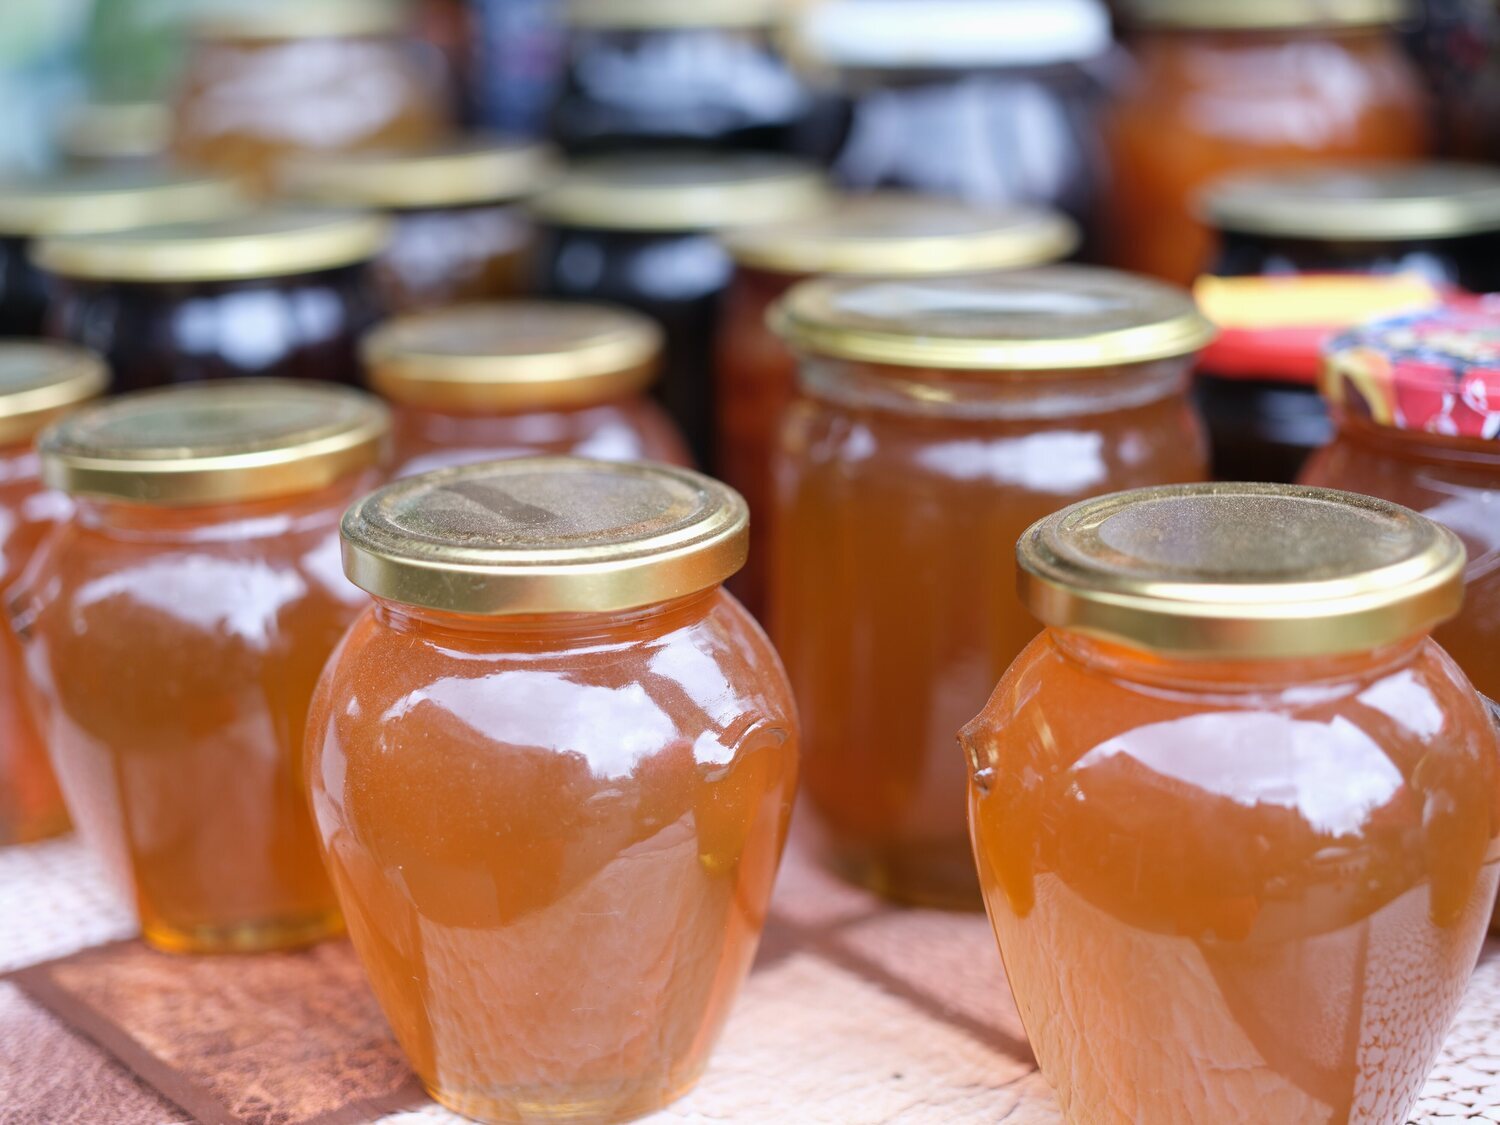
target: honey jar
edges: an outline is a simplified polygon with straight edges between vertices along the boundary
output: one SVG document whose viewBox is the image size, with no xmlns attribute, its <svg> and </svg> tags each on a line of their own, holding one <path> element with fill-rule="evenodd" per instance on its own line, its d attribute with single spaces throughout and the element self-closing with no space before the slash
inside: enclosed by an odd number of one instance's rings
<svg viewBox="0 0 1500 1125">
<path fill-rule="evenodd" d="M 1221 484 L 1136 490 L 1074 505 L 1037 523 L 1020 539 L 1021 597 L 1047 627 L 1002 678 L 987 706 L 960 736 L 971 766 L 970 813 L 975 856 L 1009 983 L 1035 1055 L 1069 1122 L 1404 1122 L 1431 1069 L 1479 954 L 1500 874 L 1500 750 L 1493 721 L 1468 679 L 1428 634 L 1460 610 L 1465 550 L 1454 534 L 1404 507 L 1350 493 L 1283 485 Z"/>
<path fill-rule="evenodd" d="M 748 614 L 719 585 L 743 562 L 748 525 L 744 502 L 728 488 L 684 469 L 541 457 L 448 469 L 392 484 L 352 507 L 343 522 L 346 573 L 376 599 L 354 625 L 323 676 L 310 719 L 308 773 L 315 819 L 355 946 L 393 1031 L 427 1090 L 444 1106 L 481 1121 L 621 1121 L 657 1110 L 690 1087 L 703 1067 L 756 950 L 791 809 L 798 743 L 792 698 L 777 655 Z"/>
<path fill-rule="evenodd" d="M 661 348 L 661 330 L 640 314 L 609 306 L 524 301 L 462 306 L 399 318 L 376 329 L 363 343 L 368 382 L 394 405 L 397 475 L 404 476 L 465 463 L 541 454 L 573 455 L 602 460 L 643 460 L 687 464 L 691 458 L 672 420 L 645 392 L 655 379 Z"/>
<path fill-rule="evenodd" d="M 340 572 L 337 527 L 341 511 L 373 485 L 390 426 L 387 411 L 376 399 L 349 388 L 274 380 L 243 380 L 128 395 L 79 411 L 46 431 L 40 442 L 45 482 L 73 496 L 76 508 L 68 522 L 49 537 L 11 600 L 57 773 L 75 823 L 136 907 L 147 943 L 173 952 L 255 951 L 306 944 L 341 930 L 338 909 L 319 858 L 303 782 L 302 750 L 309 701 L 325 660 L 367 600 Z"/>
<path fill-rule="evenodd" d="M 1124 487 L 1201 480 L 1206 472 L 1206 443 L 1186 395 L 1192 359 L 1213 333 L 1183 291 L 1112 271 L 1061 267 L 921 279 L 829 279 L 805 282 L 790 291 L 773 314 L 778 330 L 801 357 L 800 394 L 782 429 L 777 464 L 770 626 L 789 669 L 805 731 L 804 791 L 824 859 L 847 877 L 901 901 L 950 907 L 979 906 L 979 893 L 963 819 L 965 777 L 951 740 L 1037 629 L 1014 594 L 1014 541 L 1030 522 L 1074 500 Z"/>
</svg>

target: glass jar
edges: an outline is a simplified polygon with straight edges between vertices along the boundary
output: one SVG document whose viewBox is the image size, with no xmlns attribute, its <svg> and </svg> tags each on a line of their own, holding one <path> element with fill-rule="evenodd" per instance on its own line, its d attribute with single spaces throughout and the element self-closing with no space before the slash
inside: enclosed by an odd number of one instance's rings
<svg viewBox="0 0 1500 1125">
<path fill-rule="evenodd" d="M 1021 538 L 1022 598 L 1049 628 L 1019 657 L 961 738 L 971 766 L 970 813 L 975 857 L 1012 992 L 1033 1050 L 1069 1121 L 1098 1121 L 1104 1106 L 1124 1121 L 1402 1122 L 1425 1082 L 1477 959 L 1500 872 L 1500 761 L 1495 728 L 1475 690 L 1427 632 L 1460 609 L 1463 548 L 1452 534 L 1407 509 L 1346 493 L 1269 485 L 1230 484 L 1136 491 L 1078 505 L 1041 521 Z"/>
<path fill-rule="evenodd" d="M 252 375 L 357 383 L 357 340 L 380 314 L 367 264 L 383 247 L 389 230 L 383 220 L 363 213 L 266 211 L 214 222 L 176 224 L 113 234 L 47 238 L 34 247 L 33 260 L 48 278 L 47 334 L 86 346 L 106 356 L 121 390 Z"/>
<path fill-rule="evenodd" d="M 786 0 L 572 0 L 563 6 L 567 37 L 561 89 L 552 111 L 551 137 L 571 154 L 626 152 L 677 146 L 788 152 L 804 146 L 813 99 L 773 42 L 775 27 L 787 6 Z"/>
<path fill-rule="evenodd" d="M 46 286 L 29 257 L 33 241 L 40 237 L 124 230 L 174 221 L 209 220 L 224 217 L 244 207 L 231 183 L 194 174 L 150 169 L 111 169 L 54 176 L 0 181 L 0 336 L 34 337 L 42 334 L 47 304 Z"/>
<path fill-rule="evenodd" d="M 76 413 L 44 435 L 40 443 L 46 483 L 73 495 L 77 508 L 68 523 L 48 538 L 11 601 L 57 773 L 75 822 L 137 908 L 146 942 L 165 951 L 221 953 L 290 947 L 316 941 L 342 929 L 336 904 L 319 858 L 303 784 L 302 751 L 309 702 L 323 663 L 368 600 L 340 573 L 337 528 L 341 511 L 372 486 L 390 422 L 381 403 L 354 389 L 273 380 L 248 380 L 129 395 Z"/>
<path fill-rule="evenodd" d="M 544 296 L 618 303 L 653 317 L 665 329 L 663 376 L 656 392 L 687 437 L 698 463 L 713 466 L 714 402 L 713 358 L 721 296 L 733 273 L 733 261 L 715 235 L 730 228 L 801 218 L 827 208 L 821 178 L 812 168 L 786 158 L 757 155 L 661 155 L 601 158 L 577 163 L 559 182 L 536 200 L 542 223 L 538 287 Z"/>
<path fill-rule="evenodd" d="M 80 104 L 69 110 L 62 119 L 56 140 L 59 155 L 68 166 L 82 170 L 148 166 L 165 160 L 170 142 L 171 112 L 164 103 L 152 101 L 94 101 Z"/>
<path fill-rule="evenodd" d="M 1453 164 L 1377 165 L 1329 166 L 1231 178 L 1213 185 L 1204 197 L 1203 212 L 1219 233 L 1220 251 L 1212 274 L 1200 279 L 1195 291 L 1202 309 L 1223 331 L 1202 357 L 1196 391 L 1213 439 L 1215 475 L 1224 480 L 1293 481 L 1309 454 L 1332 438 L 1332 425 L 1316 391 L 1324 344 L 1338 332 L 1368 320 L 1437 305 L 1449 291 L 1500 289 L 1500 170 Z"/>
<path fill-rule="evenodd" d="M 986 0 L 839 0 L 806 6 L 794 27 L 793 46 L 809 65 L 826 73 L 843 109 L 830 155 L 833 181 L 850 190 L 898 189 L 955 198 L 977 205 L 1026 203 L 1052 206 L 1075 218 L 1091 242 L 1106 174 L 1097 119 L 1104 92 L 1094 70 L 1111 45 L 1109 14 L 1100 0 L 1015 0 L 999 5 Z"/>
<path fill-rule="evenodd" d="M 725 299 L 716 352 L 718 475 L 747 497 L 758 530 L 746 566 L 729 586 L 757 617 L 764 617 L 766 572 L 773 519 L 771 462 L 780 420 L 796 394 L 796 359 L 765 323 L 770 307 L 797 283 L 816 275 L 917 277 L 1047 264 L 1067 256 L 1077 244 L 1077 227 L 1056 212 L 1036 207 L 983 208 L 903 194 L 881 193 L 869 196 L 840 198 L 828 213 L 804 220 L 742 229 L 724 237 L 737 268 Z"/>
<path fill-rule="evenodd" d="M 309 727 L 311 804 L 354 943 L 387 1019 L 425 1087 L 442 1105 L 479 1120 L 624 1120 L 656 1110 L 689 1089 L 703 1067 L 754 955 L 791 813 L 798 744 L 793 702 L 778 657 L 748 614 L 719 585 L 744 558 L 748 511 L 731 489 L 686 470 L 546 457 L 445 470 L 391 485 L 355 506 L 343 521 L 348 575 L 377 598 L 352 629 L 322 678 Z"/>
<path fill-rule="evenodd" d="M 68 514 L 67 500 L 42 488 L 33 441 L 37 433 L 68 410 L 102 392 L 108 383 L 107 371 L 96 357 L 77 349 L 39 342 L 0 340 L 0 606 L 4 605 L 44 537 Z M 0 846 L 28 842 L 63 832 L 69 822 L 48 758 L 46 746 L 32 716 L 23 659 L 17 639 L 6 616 L 0 612 Z"/>
<path fill-rule="evenodd" d="M 783 426 L 776 468 L 777 495 L 770 593 L 770 627 L 788 665 L 805 731 L 804 791 L 827 863 L 847 877 L 901 902 L 975 908 L 980 898 L 963 819 L 965 777 L 952 734 L 981 706 L 997 678 L 1037 631 L 1014 595 L 1013 542 L 1030 522 L 1073 500 L 1127 486 L 1200 480 L 1206 473 L 1204 438 L 1186 397 L 1193 354 L 1212 334 L 1185 293 L 1143 279 L 1076 267 L 917 280 L 821 280 L 794 287 L 775 312 L 778 330 L 802 357 L 800 396 Z"/>
<path fill-rule="evenodd" d="M 447 130 L 447 100 L 440 57 L 425 53 L 406 33 L 407 8 L 397 0 L 259 0 L 255 3 L 216 4 L 191 21 L 185 67 L 174 104 L 173 153 L 186 164 L 222 171 L 266 192 L 273 186 L 276 165 L 286 157 L 305 152 L 355 151 L 420 145 L 437 139 Z"/>
<path fill-rule="evenodd" d="M 656 375 L 661 349 L 661 330 L 640 314 L 605 306 L 526 301 L 462 306 L 397 319 L 375 330 L 363 343 L 367 382 L 393 404 L 397 476 L 491 460 L 548 454 L 581 456 L 600 460 L 690 463 L 685 443 L 662 407 L 644 396 Z"/>
<path fill-rule="evenodd" d="M 394 225 L 389 242 L 373 266 L 384 307 L 396 313 L 521 294 L 527 285 L 533 234 L 521 201 L 546 183 L 551 165 L 548 150 L 540 145 L 472 137 L 408 152 L 380 152 L 309 156 L 287 161 L 280 180 L 285 194 L 307 202 L 384 211 Z"/>
<path fill-rule="evenodd" d="M 1430 145 L 1422 81 L 1390 25 L 1407 13 L 1407 0 L 1351 0 L 1336 4 L 1297 0 L 1272 5 L 1231 0 L 1127 0 L 1125 18 L 1132 24 L 1130 76 L 1105 116 L 1105 139 L 1113 177 L 1104 198 L 1100 233 L 1104 258 L 1111 264 L 1188 285 L 1212 255 L 1209 232 L 1195 214 L 1198 193 L 1211 181 L 1238 171 L 1339 160 L 1419 158 Z"/>
</svg>

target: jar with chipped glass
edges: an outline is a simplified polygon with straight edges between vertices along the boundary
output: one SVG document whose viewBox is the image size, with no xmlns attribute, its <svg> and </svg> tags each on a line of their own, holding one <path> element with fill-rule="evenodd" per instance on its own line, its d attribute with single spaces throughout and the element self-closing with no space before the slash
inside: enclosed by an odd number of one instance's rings
<svg viewBox="0 0 1500 1125">
<path fill-rule="evenodd" d="M 447 95 L 439 56 L 428 54 L 406 33 L 408 7 L 399 0 L 258 0 L 254 3 L 207 4 L 189 22 L 186 58 L 173 107 L 173 155 L 187 165 L 219 170 L 265 192 L 273 189 L 278 163 L 299 153 L 352 151 L 420 145 L 438 138 L 447 130 Z"/>
<path fill-rule="evenodd" d="M 770 623 L 795 688 L 806 735 L 804 790 L 825 860 L 846 876 L 900 901 L 954 907 L 980 904 L 963 818 L 965 776 L 952 739 L 1037 629 L 1014 595 L 1013 543 L 1027 524 L 1069 502 L 1122 487 L 1199 480 L 1206 474 L 1204 438 L 1186 396 L 1191 363 L 1212 332 L 1183 291 L 1126 275 L 1076 266 L 944 278 L 893 280 L 828 279 L 802 283 L 775 310 L 777 329 L 801 357 L 800 398 L 788 415 L 779 446 Z"/>
<path fill-rule="evenodd" d="M 389 228 L 376 216 L 353 212 L 273 210 L 210 222 L 172 224 L 118 233 L 45 238 L 34 248 L 33 259 L 47 278 L 50 294 L 46 319 L 47 334 L 89 347 L 106 357 L 122 391 L 250 375 L 353 383 L 358 381 L 357 339 L 378 317 L 379 307 L 367 265 L 384 244 Z"/>
<path fill-rule="evenodd" d="M 796 776 L 797 731 L 791 694 L 776 654 L 748 614 L 719 585 L 744 560 L 748 510 L 731 489 L 684 469 L 542 457 L 449 469 L 393 484 L 354 506 L 343 522 L 347 574 L 375 597 L 328 665 L 310 716 L 308 772 L 314 816 L 353 941 L 389 1023 L 426 1088 L 441 1104 L 480 1121 L 624 1120 L 657 1110 L 689 1088 L 703 1068 L 755 952 L 787 828 Z"/>
<path fill-rule="evenodd" d="M 244 380 L 129 395 L 77 412 L 48 431 L 40 442 L 45 481 L 75 498 L 76 512 L 44 544 L 12 602 L 58 777 L 76 824 L 137 910 L 146 942 L 174 952 L 256 951 L 307 944 L 341 930 L 338 909 L 319 858 L 302 779 L 302 749 L 309 702 L 324 661 L 367 600 L 340 572 L 337 527 L 342 510 L 374 485 L 390 422 L 383 404 L 354 389 L 274 380 Z"/>
<path fill-rule="evenodd" d="M 573 455 L 612 461 L 643 460 L 687 464 L 691 458 L 671 418 L 644 394 L 656 375 L 662 335 L 655 323 L 633 312 L 609 306 L 523 301 L 461 306 L 398 318 L 368 335 L 362 347 L 368 383 L 393 404 L 397 475 L 404 476 L 461 464 L 542 454 Z"/>
<path fill-rule="evenodd" d="M 713 465 L 714 406 L 713 360 L 721 297 L 733 274 L 733 261 L 716 236 L 731 228 L 791 220 L 817 213 L 828 206 L 821 177 L 810 166 L 782 157 L 740 154 L 659 154 L 597 158 L 579 162 L 535 203 L 542 222 L 538 287 L 544 295 L 566 299 L 603 300 L 633 308 L 661 323 L 665 333 L 663 375 L 656 392 L 687 437 L 699 464 Z"/>
<path fill-rule="evenodd" d="M 765 323 L 770 307 L 796 283 L 821 274 L 854 277 L 920 277 L 1047 264 L 1065 257 L 1077 244 L 1077 228 L 1059 213 L 1036 207 L 976 207 L 912 195 L 881 193 L 836 199 L 827 213 L 810 218 L 731 231 L 723 238 L 737 266 L 725 299 L 716 351 L 718 474 L 747 498 L 758 530 L 745 568 L 731 580 L 730 587 L 758 617 L 764 615 L 766 573 L 772 529 L 772 456 L 781 419 L 796 392 L 796 359 Z"/>
<path fill-rule="evenodd" d="M 1393 28 L 1413 7 L 1407 0 L 1256 0 L 1124 0 L 1122 5 L 1133 66 L 1104 117 L 1106 149 L 1112 176 L 1101 210 L 1101 250 L 1107 263 L 1188 285 L 1212 257 L 1209 232 L 1195 214 L 1198 193 L 1212 181 L 1234 172 L 1336 161 L 1417 159 L 1428 153 L 1429 139 L 1422 82 Z"/>
<path fill-rule="evenodd" d="M 243 203 L 230 182 L 195 174 L 155 169 L 109 169 L 0 181 L 0 336 L 33 337 L 43 333 L 47 303 L 47 286 L 29 256 L 34 241 L 41 237 L 119 231 L 177 221 L 213 220 L 243 209 Z"/>
<path fill-rule="evenodd" d="M 0 605 L 5 604 L 44 537 L 68 515 L 67 499 L 43 488 L 33 441 L 38 432 L 71 409 L 104 391 L 108 380 L 104 365 L 93 355 L 71 347 L 31 341 L 0 340 Z M 59 833 L 67 828 L 68 818 L 47 755 L 46 745 L 32 715 L 22 653 L 7 616 L 0 612 L 0 845 L 28 842 Z"/>
<path fill-rule="evenodd" d="M 306 202 L 375 210 L 385 213 L 393 224 L 390 240 L 374 264 L 374 276 L 384 307 L 395 313 L 521 294 L 526 285 L 533 233 L 522 202 L 546 183 L 552 161 L 544 145 L 473 136 L 412 150 L 309 155 L 286 161 L 279 180 L 284 194 Z"/>
<path fill-rule="evenodd" d="M 1204 196 L 1203 211 L 1218 233 L 1221 248 L 1211 274 L 1200 278 L 1195 289 L 1200 306 L 1222 331 L 1202 357 L 1196 391 L 1211 434 L 1219 479 L 1291 481 L 1311 452 L 1332 438 L 1332 425 L 1316 391 L 1324 344 L 1339 332 L 1369 320 L 1433 306 L 1461 288 L 1479 292 L 1500 288 L 1500 170 L 1455 164 L 1332 166 L 1239 176 L 1215 183 Z"/>
<path fill-rule="evenodd" d="M 1455 663 L 1427 634 L 1460 610 L 1464 548 L 1451 532 L 1405 508 L 1348 493 L 1273 485 L 1228 484 L 1134 491 L 1075 506 L 1037 523 L 1019 542 L 1023 599 L 1048 628 L 1024 651 L 961 738 L 972 768 L 970 808 L 974 853 L 1010 987 L 1040 1066 L 1070 1122 L 1404 1122 L 1433 1064 L 1478 956 L 1500 873 L 1500 748 L 1491 715 Z"/>
</svg>

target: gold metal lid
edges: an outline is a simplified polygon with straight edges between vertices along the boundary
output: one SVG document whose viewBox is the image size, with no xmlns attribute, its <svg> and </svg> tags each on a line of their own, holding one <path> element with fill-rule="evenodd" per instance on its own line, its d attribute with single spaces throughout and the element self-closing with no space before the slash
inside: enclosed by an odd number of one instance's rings
<svg viewBox="0 0 1500 1125">
<path fill-rule="evenodd" d="M 161 156 L 170 146 L 172 115 L 169 106 L 160 102 L 138 101 L 134 102 L 90 102 L 75 106 L 64 114 L 58 133 L 58 147 L 65 156 L 79 160 L 107 160 L 146 159 Z"/>
<path fill-rule="evenodd" d="M 661 329 L 646 316 L 611 306 L 532 301 L 463 305 L 399 318 L 377 328 L 363 341 L 362 354 L 371 387 L 390 399 L 417 407 L 483 412 L 565 408 L 621 398 L 644 390 L 654 379 L 663 339 Z"/>
<path fill-rule="evenodd" d="M 1500 169 L 1451 163 L 1418 163 L 1333 166 L 1240 176 L 1221 181 L 1204 193 L 1202 209 L 1208 222 L 1223 230 L 1279 237 L 1361 241 L 1407 240 L 1450 237 L 1500 230 Z"/>
<path fill-rule="evenodd" d="M 371 259 L 383 246 L 389 230 L 387 220 L 362 212 L 267 210 L 210 222 L 173 224 L 105 234 L 44 238 L 33 247 L 33 258 L 42 270 L 65 276 L 100 280 L 148 282 L 235 280 L 311 273 L 350 265 Z"/>
<path fill-rule="evenodd" d="M 286 194 L 299 199 L 345 206 L 400 209 L 433 208 L 515 200 L 536 192 L 548 182 L 556 168 L 552 150 L 543 144 L 472 136 L 416 150 L 312 154 L 290 159 L 281 170 L 281 185 Z"/>
<path fill-rule="evenodd" d="M 69 345 L 34 340 L 0 339 L 0 445 L 12 445 L 30 441 L 44 428 L 70 409 L 101 394 L 108 387 L 109 377 L 105 363 L 92 352 Z"/>
<path fill-rule="evenodd" d="M 1405 0 L 1123 0 L 1124 17 L 1129 23 L 1173 28 L 1215 30 L 1263 30 L 1306 27 L 1370 27 L 1394 23 L 1411 15 L 1412 4 Z"/>
<path fill-rule="evenodd" d="M 1035 269 L 906 280 L 818 279 L 797 284 L 770 312 L 771 327 L 797 349 L 812 354 L 895 366 L 982 371 L 1035 371 L 1090 368 L 1139 363 L 1191 354 L 1213 339 L 1214 330 L 1184 291 L 1136 276 L 1108 270 L 1066 265 Z"/>
<path fill-rule="evenodd" d="M 788 0 L 568 0 L 563 19 L 568 26 L 581 28 L 634 29 L 685 27 L 768 27 L 773 25 L 788 11 Z"/>
<path fill-rule="evenodd" d="M 385 455 L 390 423 L 389 410 L 376 398 L 358 390 L 327 384 L 270 379 L 237 379 L 128 394 L 76 412 L 43 433 L 39 443 L 45 483 L 68 493 L 162 506 L 196 506 L 257 500 L 314 491 L 350 474 L 381 463 Z"/>
<path fill-rule="evenodd" d="M 188 22 L 189 35 L 202 39 L 281 40 L 331 37 L 338 38 L 388 35 L 403 30 L 411 20 L 411 5 L 403 0 L 231 0 L 218 0 L 198 8 Z"/>
<path fill-rule="evenodd" d="M 29 237 L 117 231 L 174 221 L 213 220 L 240 212 L 246 206 L 237 188 L 227 180 L 182 171 L 126 168 L 0 181 L 0 234 Z"/>
<path fill-rule="evenodd" d="M 711 230 L 798 218 L 817 212 L 829 205 L 823 178 L 812 165 L 790 158 L 758 154 L 655 154 L 591 158 L 570 165 L 556 184 L 538 196 L 533 205 L 540 217 L 559 225 L 606 229 L 653 231 Z"/>
<path fill-rule="evenodd" d="M 718 585 L 743 566 L 748 544 L 748 510 L 741 496 L 727 486 L 690 470 L 640 463 L 609 463 L 570 458 L 536 458 L 463 466 L 414 477 L 388 486 L 352 506 L 343 518 L 344 566 L 351 581 L 377 597 L 423 608 L 472 615 L 504 615 L 609 612 L 667 601 Z"/>
<path fill-rule="evenodd" d="M 836 274 L 852 276 L 916 276 L 1040 265 L 1065 258 L 1078 244 L 1079 230 L 1069 218 L 1048 208 L 1027 206 L 984 208 L 912 195 L 891 193 L 840 198 L 827 213 L 804 219 L 740 229 L 727 233 L 723 240 L 738 263 L 756 268 L 792 274 Z"/>
<path fill-rule="evenodd" d="M 1458 613 L 1463 597 L 1464 548 L 1455 534 L 1410 510 L 1382 500 L 1333 490 L 1265 484 L 1201 484 L 1142 489 L 1078 503 L 1034 524 L 1018 542 L 1019 588 L 1023 600 L 1043 623 L 1156 652 L 1225 660 L 1301 658 L 1358 652 L 1420 635 Z"/>
</svg>

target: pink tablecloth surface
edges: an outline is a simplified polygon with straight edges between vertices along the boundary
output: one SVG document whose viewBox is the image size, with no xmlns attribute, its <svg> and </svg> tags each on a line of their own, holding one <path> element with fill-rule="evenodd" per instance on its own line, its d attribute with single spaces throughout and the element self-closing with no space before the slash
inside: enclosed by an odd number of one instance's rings
<svg viewBox="0 0 1500 1125">
<path fill-rule="evenodd" d="M 879 1123 L 1040 1125 L 1061 1122 L 1051 1092 L 1037 1073 L 1009 996 L 989 926 L 981 916 L 897 910 L 824 874 L 794 848 L 783 871 L 764 948 L 707 1074 L 690 1095 L 648 1120 L 658 1125 L 725 1122 L 872 1125 Z M 9 982 L 0 981 L 0 1124 L 110 1121 L 110 1125 L 176 1125 L 194 1118 Z M 0 850 L 0 972 L 16 970 L 132 935 L 135 927 L 86 851 L 73 839 Z M 1462 1011 L 1412 1120 L 1422 1123 L 1500 1120 L 1500 943 L 1491 942 L 1474 977 Z M 416 1104 L 379 1120 L 412 1125 L 462 1121 L 433 1104 Z"/>
</svg>

